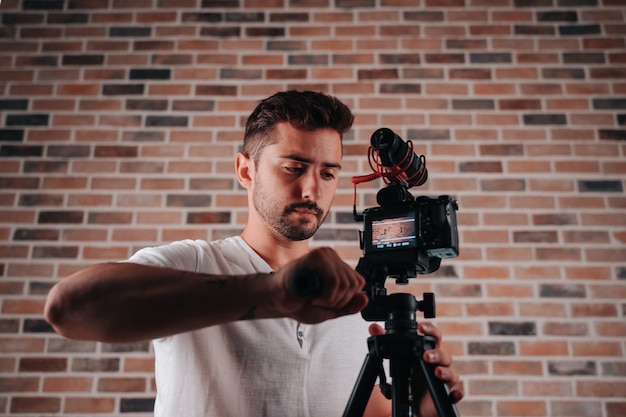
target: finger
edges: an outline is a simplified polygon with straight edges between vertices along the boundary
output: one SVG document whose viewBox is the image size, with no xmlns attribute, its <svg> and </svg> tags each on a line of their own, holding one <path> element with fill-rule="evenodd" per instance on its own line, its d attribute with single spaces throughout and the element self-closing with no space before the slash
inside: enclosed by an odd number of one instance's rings
<svg viewBox="0 0 626 417">
<path fill-rule="evenodd" d="M 437 348 L 435 349 L 431 349 L 424 352 L 423 357 L 427 363 L 445 366 L 452 366 L 452 357 L 449 353 L 442 349 Z"/>
<path fill-rule="evenodd" d="M 375 323 L 373 324 L 371 324 L 368 329 L 371 336 L 379 336 L 385 334 L 385 331 L 379 324 Z"/>
<path fill-rule="evenodd" d="M 418 325 L 418 331 L 425 335 L 431 336 L 435 338 L 437 347 L 438 347 L 442 339 L 442 334 L 439 328 L 433 324 L 428 322 L 420 322 Z"/>
</svg>

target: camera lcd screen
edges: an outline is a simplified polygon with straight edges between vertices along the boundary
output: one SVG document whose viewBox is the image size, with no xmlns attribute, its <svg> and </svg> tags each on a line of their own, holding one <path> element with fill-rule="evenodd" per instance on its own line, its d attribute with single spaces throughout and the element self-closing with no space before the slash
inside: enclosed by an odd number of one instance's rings
<svg viewBox="0 0 626 417">
<path fill-rule="evenodd" d="M 371 224 L 371 249 L 378 250 L 416 247 L 416 224 L 415 215 L 410 216 L 401 216 L 376 220 L 373 220 Z"/>
</svg>

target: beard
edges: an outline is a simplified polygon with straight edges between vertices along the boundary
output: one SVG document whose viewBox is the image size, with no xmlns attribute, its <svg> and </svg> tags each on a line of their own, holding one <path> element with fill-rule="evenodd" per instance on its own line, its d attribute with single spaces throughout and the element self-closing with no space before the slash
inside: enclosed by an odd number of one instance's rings
<svg viewBox="0 0 626 417">
<path fill-rule="evenodd" d="M 285 238 L 291 241 L 301 241 L 311 238 L 316 232 L 324 221 L 327 214 L 316 203 L 306 202 L 292 203 L 283 208 L 276 205 L 276 200 L 272 198 L 272 193 L 265 190 L 255 178 L 255 186 L 253 194 L 253 203 L 256 210 L 268 226 L 273 230 Z M 315 214 L 315 222 L 301 217 L 294 218 L 290 215 L 299 209 L 312 210 Z"/>
</svg>

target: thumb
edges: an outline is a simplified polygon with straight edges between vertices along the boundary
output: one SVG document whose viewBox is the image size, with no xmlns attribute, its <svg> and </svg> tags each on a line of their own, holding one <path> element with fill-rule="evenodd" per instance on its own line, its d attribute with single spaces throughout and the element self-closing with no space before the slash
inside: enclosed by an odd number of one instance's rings
<svg viewBox="0 0 626 417">
<path fill-rule="evenodd" d="M 377 336 L 385 334 L 385 330 L 378 324 L 374 323 L 369 326 L 369 332 L 371 336 Z"/>
</svg>

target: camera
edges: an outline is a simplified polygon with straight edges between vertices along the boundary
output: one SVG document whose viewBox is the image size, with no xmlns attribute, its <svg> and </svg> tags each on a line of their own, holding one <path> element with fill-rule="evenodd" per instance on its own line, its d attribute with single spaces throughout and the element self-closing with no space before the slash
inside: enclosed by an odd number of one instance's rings
<svg viewBox="0 0 626 417">
<path fill-rule="evenodd" d="M 363 229 L 359 234 L 360 245 L 364 256 L 358 261 L 357 270 L 366 280 L 366 291 L 370 299 L 370 306 L 363 311 L 364 317 L 376 307 L 376 301 L 385 296 L 384 282 L 388 277 L 395 278 L 397 284 L 407 284 L 409 278 L 432 273 L 439 269 L 442 258 L 453 258 L 459 256 L 459 243 L 456 216 L 458 205 L 456 200 L 446 194 L 434 198 L 426 196 L 414 197 L 409 190 L 410 187 L 424 184 L 428 176 L 425 157 L 415 155 L 411 141 L 405 142 L 389 128 L 381 128 L 373 133 L 368 154 L 369 163 L 375 174 L 351 178 L 356 188 L 358 183 L 381 178 L 388 184 L 377 192 L 376 199 L 379 206 L 365 209 L 359 216 L 354 205 L 354 220 L 363 222 Z M 373 312 L 372 316 L 379 317 L 384 312 Z"/>
</svg>

